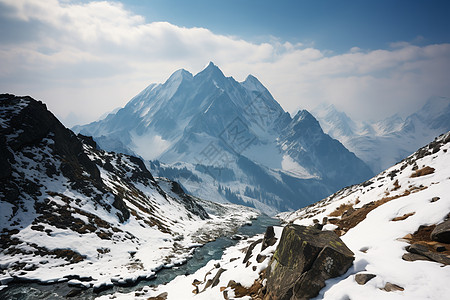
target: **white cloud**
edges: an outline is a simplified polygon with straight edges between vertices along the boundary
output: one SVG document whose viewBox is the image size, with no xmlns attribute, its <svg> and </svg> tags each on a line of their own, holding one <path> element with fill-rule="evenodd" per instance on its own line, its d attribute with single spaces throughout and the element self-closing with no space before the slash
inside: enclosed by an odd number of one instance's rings
<svg viewBox="0 0 450 300">
<path fill-rule="evenodd" d="M 29 94 L 44 101 L 59 116 L 64 118 L 70 114 L 80 116 L 80 122 L 92 121 L 103 113 L 125 103 L 149 83 L 165 81 L 175 69 L 184 68 L 196 73 L 212 59 L 226 74 L 242 81 L 249 73 L 258 77 L 269 89 L 284 108 L 293 113 L 300 108 L 311 109 L 320 102 L 333 103 L 353 116 L 364 118 L 381 118 L 398 111 L 411 112 L 432 95 L 450 96 L 450 87 L 448 83 L 450 62 L 450 44 L 431 45 L 420 47 L 402 42 L 393 43 L 391 48 L 367 51 L 354 46 L 348 53 L 338 54 L 308 46 L 280 41 L 273 37 L 265 43 L 252 43 L 235 37 L 216 34 L 205 28 L 184 28 L 165 22 L 147 22 L 143 17 L 128 11 L 118 2 L 91 2 L 83 4 L 78 2 L 50 0 L 0 0 L 0 20 L 9 27 L 11 34 L 0 46 L 0 91 L 21 94 Z M 33 34 L 26 38 L 19 29 L 24 27 Z"/>
</svg>

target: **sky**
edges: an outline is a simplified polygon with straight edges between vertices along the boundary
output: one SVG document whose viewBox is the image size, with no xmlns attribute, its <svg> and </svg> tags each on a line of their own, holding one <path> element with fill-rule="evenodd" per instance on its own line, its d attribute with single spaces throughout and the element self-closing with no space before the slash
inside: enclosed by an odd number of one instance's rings
<svg viewBox="0 0 450 300">
<path fill-rule="evenodd" d="M 256 76 L 268 89 L 285 110 L 294 115 L 299 109 L 311 110 L 320 103 L 332 104 L 356 120 L 378 120 L 398 113 L 404 117 L 420 108 L 431 96 L 450 96 L 450 1 L 416 0 L 341 1 L 333 0 L 302 1 L 230 0 L 226 1 L 134 0 L 113 1 L 59 0 L 0 0 L 0 93 L 12 93 L 18 95 L 29 95 L 46 103 L 49 109 L 67 126 L 91 122 L 117 107 L 123 106 L 134 96 L 151 83 L 163 83 L 174 71 L 183 68 L 196 75 L 212 60 L 228 76 L 242 82 L 249 73 Z"/>
</svg>

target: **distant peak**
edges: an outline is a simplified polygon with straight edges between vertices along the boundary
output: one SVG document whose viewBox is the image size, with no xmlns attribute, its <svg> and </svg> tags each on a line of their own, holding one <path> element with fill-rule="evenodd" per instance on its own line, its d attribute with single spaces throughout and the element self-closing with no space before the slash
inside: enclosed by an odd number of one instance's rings
<svg viewBox="0 0 450 300">
<path fill-rule="evenodd" d="M 184 69 L 179 69 L 172 74 L 167 81 L 167 82 L 176 81 L 184 79 L 189 79 L 193 77 L 193 76 L 191 73 Z"/>
<path fill-rule="evenodd" d="M 318 130 L 322 132 L 322 128 L 317 120 L 311 113 L 306 110 L 299 110 L 292 120 L 292 122 L 297 129 L 304 128 L 306 128 Z"/>
<path fill-rule="evenodd" d="M 213 62 L 209 62 L 209 64 L 200 72 L 195 76 L 212 76 L 216 77 L 217 76 L 221 77 L 225 77 L 221 70 L 220 70 L 218 66 L 216 66 Z"/>
<path fill-rule="evenodd" d="M 306 119 L 316 119 L 312 116 L 313 115 L 306 110 L 304 108 L 303 110 L 299 110 L 294 117 L 293 120 L 297 122 Z"/>
<path fill-rule="evenodd" d="M 251 74 L 249 74 L 245 80 L 246 81 L 255 81 L 259 82 L 259 81 L 256 77 Z"/>
<path fill-rule="evenodd" d="M 261 82 L 254 76 L 250 74 L 247 77 L 241 84 L 248 90 L 252 91 L 256 91 L 263 92 L 267 90 Z"/>
<path fill-rule="evenodd" d="M 215 65 L 211 60 L 205 68 L 204 68 L 202 72 L 208 70 L 218 70 L 220 71 L 219 67 L 216 65 Z"/>
</svg>

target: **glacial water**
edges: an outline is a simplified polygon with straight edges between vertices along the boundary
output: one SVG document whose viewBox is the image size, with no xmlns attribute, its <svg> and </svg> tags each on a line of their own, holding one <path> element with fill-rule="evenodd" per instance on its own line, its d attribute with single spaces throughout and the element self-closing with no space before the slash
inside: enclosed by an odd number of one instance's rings
<svg viewBox="0 0 450 300">
<path fill-rule="evenodd" d="M 138 290 L 145 286 L 155 286 L 169 282 L 179 275 L 192 274 L 212 260 L 220 259 L 224 250 L 229 247 L 239 242 L 230 236 L 218 238 L 214 241 L 197 248 L 192 258 L 188 260 L 185 264 L 168 269 L 163 269 L 158 272 L 156 279 L 140 281 L 137 285 L 130 287 L 121 287 L 117 286 L 97 294 L 93 293 L 92 288 L 86 290 L 82 290 L 72 299 L 94 299 L 99 296 L 113 293 L 118 291 L 126 293 Z M 0 290 L 0 299 L 16 299 L 21 300 L 44 299 L 67 299 L 66 295 L 74 289 L 65 283 L 46 285 L 42 285 L 38 283 L 18 283 L 12 285 L 6 289 Z M 239 228 L 236 234 L 244 236 L 253 236 L 257 234 L 264 233 L 267 227 L 273 225 L 279 225 L 279 220 L 264 215 L 260 215 L 257 219 L 252 221 L 252 225 Z"/>
</svg>

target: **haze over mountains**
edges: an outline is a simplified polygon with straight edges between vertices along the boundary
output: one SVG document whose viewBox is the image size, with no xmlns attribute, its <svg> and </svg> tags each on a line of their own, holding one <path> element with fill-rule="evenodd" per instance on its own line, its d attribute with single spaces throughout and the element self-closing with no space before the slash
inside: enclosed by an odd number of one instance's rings
<svg viewBox="0 0 450 300">
<path fill-rule="evenodd" d="M 431 97 L 422 108 L 404 119 L 398 114 L 377 122 L 357 122 L 348 117 L 345 113 L 339 111 L 333 106 L 320 106 L 313 110 L 313 114 L 317 117 L 324 131 L 334 138 L 342 142 L 349 150 L 353 152 L 367 164 L 368 164 L 374 173 L 378 173 L 406 157 L 420 147 L 426 144 L 434 137 L 444 133 L 450 130 L 450 98 L 442 97 Z"/>
<path fill-rule="evenodd" d="M 211 63 L 195 76 L 185 70 L 176 71 L 164 84 L 151 84 L 135 97 L 123 108 L 101 120 L 87 125 L 73 127 L 74 131 L 93 136 L 102 149 L 140 155 L 144 158 L 154 160 L 148 165 L 155 173 L 179 181 L 191 194 L 216 201 L 229 201 L 253 206 L 268 213 L 299 208 L 314 202 L 345 186 L 363 181 L 373 175 L 368 166 L 336 140 L 323 132 L 317 120 L 307 110 L 301 110 L 293 118 L 280 106 L 265 87 L 251 74 L 244 82 L 238 82 L 231 77 L 225 77 L 218 67 Z"/>
</svg>

